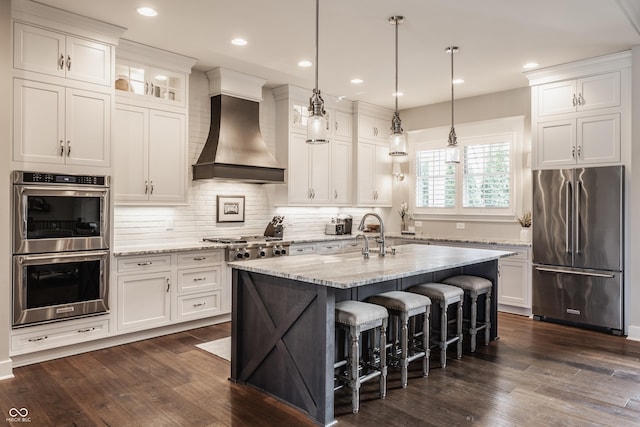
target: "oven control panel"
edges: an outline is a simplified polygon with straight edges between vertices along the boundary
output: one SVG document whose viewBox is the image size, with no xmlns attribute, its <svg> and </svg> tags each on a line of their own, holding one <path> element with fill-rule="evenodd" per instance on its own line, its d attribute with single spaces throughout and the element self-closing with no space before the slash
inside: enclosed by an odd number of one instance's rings
<svg viewBox="0 0 640 427">
<path fill-rule="evenodd" d="M 82 175 L 56 174 L 51 173 L 33 172 L 15 171 L 14 182 L 16 184 L 29 184 L 33 183 L 42 184 L 66 184 L 81 185 L 100 186 L 104 187 L 109 185 L 109 176 Z"/>
</svg>

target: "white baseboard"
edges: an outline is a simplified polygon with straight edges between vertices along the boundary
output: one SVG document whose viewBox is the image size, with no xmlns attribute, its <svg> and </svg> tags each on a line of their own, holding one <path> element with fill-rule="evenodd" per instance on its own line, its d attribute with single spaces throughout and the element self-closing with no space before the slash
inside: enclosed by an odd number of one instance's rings
<svg viewBox="0 0 640 427">
<path fill-rule="evenodd" d="M 627 339 L 636 341 L 640 341 L 640 326 L 629 326 L 628 329 L 628 334 Z"/>
<path fill-rule="evenodd" d="M 9 379 L 14 377 L 12 370 L 13 366 L 13 362 L 10 358 L 0 362 L 0 381 L 3 380 Z"/>
<path fill-rule="evenodd" d="M 522 307 L 512 306 L 502 304 L 498 304 L 498 311 L 503 312 L 525 316 L 531 317 L 532 313 L 532 312 L 531 308 L 526 308 Z"/>
</svg>

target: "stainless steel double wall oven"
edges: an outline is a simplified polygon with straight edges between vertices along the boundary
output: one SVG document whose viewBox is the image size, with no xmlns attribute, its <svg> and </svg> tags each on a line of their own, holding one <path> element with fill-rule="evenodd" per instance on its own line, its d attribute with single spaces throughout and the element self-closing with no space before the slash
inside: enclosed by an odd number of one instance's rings
<svg viewBox="0 0 640 427">
<path fill-rule="evenodd" d="M 13 302 L 12 325 L 16 327 L 108 312 L 109 254 L 109 214 L 110 176 L 68 175 L 35 172 L 13 171 Z"/>
</svg>

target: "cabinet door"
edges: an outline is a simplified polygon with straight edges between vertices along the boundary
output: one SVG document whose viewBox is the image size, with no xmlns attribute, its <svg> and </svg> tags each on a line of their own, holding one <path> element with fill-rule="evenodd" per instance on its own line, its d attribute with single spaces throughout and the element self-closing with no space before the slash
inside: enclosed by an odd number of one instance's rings
<svg viewBox="0 0 640 427">
<path fill-rule="evenodd" d="M 527 308 L 531 308 L 531 301 L 529 288 L 528 271 L 529 267 L 527 262 L 517 261 L 510 261 L 506 259 L 499 259 L 498 303 L 502 304 Z"/>
<path fill-rule="evenodd" d="M 309 166 L 310 150 L 310 145 L 305 142 L 306 136 L 302 134 L 291 133 L 289 145 L 288 182 L 288 202 L 294 204 L 311 204 L 311 186 Z"/>
<path fill-rule="evenodd" d="M 93 41 L 67 36 L 66 39 L 66 77 L 76 80 L 108 86 L 110 86 L 112 81 L 111 76 L 111 46 Z"/>
<path fill-rule="evenodd" d="M 392 160 L 388 153 L 388 147 L 385 145 L 376 145 L 375 174 L 374 173 L 375 191 L 375 196 L 374 200 L 376 206 L 391 206 L 392 202 Z"/>
<path fill-rule="evenodd" d="M 333 141 L 329 144 L 310 144 L 309 166 L 311 183 L 312 195 L 311 199 L 313 204 L 327 204 L 334 199 L 329 195 L 332 193 L 331 188 L 330 161 L 330 145 Z"/>
<path fill-rule="evenodd" d="M 170 323 L 170 272 L 153 273 L 128 276 L 120 276 L 117 283 L 118 289 L 117 326 L 119 330 L 127 330 L 144 329 L 164 325 Z"/>
<path fill-rule="evenodd" d="M 620 114 L 605 115 L 589 117 L 585 117 L 577 119 L 578 163 L 585 164 L 613 163 L 620 162 L 621 157 L 620 152 L 621 141 L 620 134 Z"/>
<path fill-rule="evenodd" d="M 333 119 L 333 131 L 334 135 L 338 137 L 342 137 L 351 138 L 352 134 L 352 114 L 339 111 L 335 111 Z"/>
<path fill-rule="evenodd" d="M 621 102 L 620 72 L 611 73 L 584 78 L 577 81 L 577 88 L 580 102 L 577 107 L 577 111 L 586 111 L 619 106 Z"/>
<path fill-rule="evenodd" d="M 361 206 L 372 206 L 375 201 L 375 184 L 374 180 L 375 172 L 376 150 L 375 144 L 363 142 L 358 143 L 357 162 L 357 203 Z"/>
<path fill-rule="evenodd" d="M 185 174 L 185 154 L 186 150 L 185 131 L 185 115 L 152 110 L 151 109 L 149 119 L 149 200 L 168 202 L 179 202 L 184 200 L 186 179 Z"/>
<path fill-rule="evenodd" d="M 149 110 L 147 109 L 124 105 L 117 105 L 115 109 L 114 132 L 114 142 L 115 146 L 114 153 L 115 158 L 114 165 L 114 187 L 115 201 L 140 201 L 148 199 L 148 182 Z"/>
<path fill-rule="evenodd" d="M 358 138 L 365 138 L 374 139 L 377 137 L 376 126 L 377 125 L 376 120 L 373 116 L 371 116 L 364 114 L 358 114 Z"/>
<path fill-rule="evenodd" d="M 17 161 L 43 162 L 60 164 L 64 163 L 65 143 L 65 89 L 59 86 L 37 82 L 15 79 L 14 83 L 13 110 L 13 145 L 14 151 L 13 158 Z"/>
<path fill-rule="evenodd" d="M 14 42 L 13 57 L 14 67 L 19 69 L 37 72 L 60 77 L 64 77 L 66 72 L 65 39 L 65 35 L 63 34 L 31 26 L 16 22 L 14 25 Z"/>
<path fill-rule="evenodd" d="M 576 91 L 576 80 L 570 80 L 542 85 L 538 87 L 538 116 L 543 116 L 552 115 L 575 112 L 578 101 Z"/>
<path fill-rule="evenodd" d="M 66 88 L 66 164 L 106 167 L 110 166 L 111 136 L 111 95 Z"/>
<path fill-rule="evenodd" d="M 333 204 L 344 205 L 350 205 L 352 201 L 351 193 L 352 189 L 351 169 L 352 171 L 352 143 L 349 141 L 344 141 L 337 139 L 332 142 L 331 150 L 332 160 L 331 162 L 333 191 L 331 195 Z"/>
<path fill-rule="evenodd" d="M 574 165 L 576 161 L 576 119 L 568 119 L 566 120 L 561 120 L 538 123 L 537 132 L 537 167 L 550 167 Z"/>
</svg>

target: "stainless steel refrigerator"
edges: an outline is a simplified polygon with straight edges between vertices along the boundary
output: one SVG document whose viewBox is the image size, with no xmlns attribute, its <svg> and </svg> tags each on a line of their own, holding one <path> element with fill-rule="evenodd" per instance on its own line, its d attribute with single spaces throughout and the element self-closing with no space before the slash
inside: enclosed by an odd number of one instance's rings
<svg viewBox="0 0 640 427">
<path fill-rule="evenodd" d="M 622 166 L 579 168 L 555 170 L 538 170 L 533 172 L 533 220 L 532 243 L 533 254 L 532 287 L 532 307 L 534 318 L 553 320 L 609 330 L 616 334 L 622 334 L 624 329 L 623 296 L 623 187 L 624 171 Z"/>
</svg>

